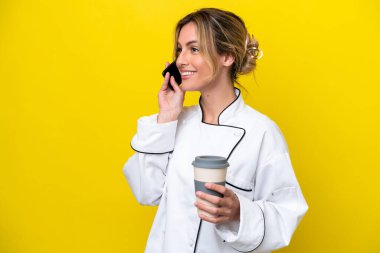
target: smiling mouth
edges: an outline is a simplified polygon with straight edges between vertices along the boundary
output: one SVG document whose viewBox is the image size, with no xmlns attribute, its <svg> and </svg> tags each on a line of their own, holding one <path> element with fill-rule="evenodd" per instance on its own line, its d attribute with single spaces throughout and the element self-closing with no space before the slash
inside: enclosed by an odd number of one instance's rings
<svg viewBox="0 0 380 253">
<path fill-rule="evenodd" d="M 181 72 L 181 75 L 182 77 L 191 76 L 196 72 L 194 71 L 184 71 L 186 72 Z"/>
</svg>

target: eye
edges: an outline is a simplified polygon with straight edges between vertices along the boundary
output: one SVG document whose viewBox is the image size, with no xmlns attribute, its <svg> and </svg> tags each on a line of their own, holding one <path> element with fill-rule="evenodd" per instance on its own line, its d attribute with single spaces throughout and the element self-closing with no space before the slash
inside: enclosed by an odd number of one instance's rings
<svg viewBox="0 0 380 253">
<path fill-rule="evenodd" d="M 176 51 L 178 54 L 181 50 L 181 48 L 177 48 Z"/>
<path fill-rule="evenodd" d="M 200 49 L 194 47 L 190 49 L 194 52 L 198 52 L 199 50 Z"/>
</svg>

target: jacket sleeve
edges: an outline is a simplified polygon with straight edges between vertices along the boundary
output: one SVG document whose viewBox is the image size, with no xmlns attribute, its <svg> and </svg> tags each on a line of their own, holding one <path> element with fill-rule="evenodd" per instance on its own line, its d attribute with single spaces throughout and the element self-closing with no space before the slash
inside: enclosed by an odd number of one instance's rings
<svg viewBox="0 0 380 253">
<path fill-rule="evenodd" d="M 123 168 L 123 172 L 131 188 L 134 195 L 139 203 L 143 205 L 158 205 L 162 196 L 166 175 L 166 171 L 169 159 L 174 148 L 174 144 L 177 124 L 177 121 L 159 124 L 157 122 L 157 114 L 154 115 L 142 117 L 138 120 L 138 125 L 137 132 L 131 142 L 131 147 L 137 152 L 128 159 Z"/>
<path fill-rule="evenodd" d="M 216 230 L 220 237 L 229 245 L 239 251 L 244 252 L 252 252 L 271 251 L 289 245 L 293 233 L 308 209 L 308 206 L 304 198 L 292 167 L 286 144 L 279 129 L 275 127 L 274 131 L 266 133 L 264 138 L 261 152 L 262 154 L 256 172 L 254 192 L 254 199 L 252 200 L 237 193 L 240 203 L 240 221 L 216 225 Z"/>
</svg>

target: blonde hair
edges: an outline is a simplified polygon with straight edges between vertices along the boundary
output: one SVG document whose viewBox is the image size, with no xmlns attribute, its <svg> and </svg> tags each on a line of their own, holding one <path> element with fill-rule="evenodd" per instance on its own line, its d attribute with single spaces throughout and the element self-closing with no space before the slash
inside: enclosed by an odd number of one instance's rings
<svg viewBox="0 0 380 253">
<path fill-rule="evenodd" d="M 238 76 L 250 73 L 256 68 L 256 61 L 261 50 L 258 48 L 259 44 L 257 40 L 252 36 L 248 32 L 244 22 L 240 17 L 231 12 L 214 8 L 203 8 L 189 14 L 177 22 L 175 30 L 173 61 L 178 57 L 178 38 L 182 27 L 191 22 L 195 24 L 197 28 L 197 33 L 200 45 L 200 51 L 204 56 L 207 63 L 212 70 L 213 74 L 212 79 L 218 74 L 219 70 L 217 55 L 225 54 L 233 56 L 235 60 L 232 66 L 231 71 L 230 78 L 232 82 L 242 86 L 237 80 Z"/>
</svg>

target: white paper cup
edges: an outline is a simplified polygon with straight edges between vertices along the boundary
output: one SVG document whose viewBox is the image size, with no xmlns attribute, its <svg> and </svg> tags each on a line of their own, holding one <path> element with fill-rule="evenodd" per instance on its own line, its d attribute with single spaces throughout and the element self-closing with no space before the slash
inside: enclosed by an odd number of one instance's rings
<svg viewBox="0 0 380 253">
<path fill-rule="evenodd" d="M 218 192 L 211 190 L 207 189 L 204 185 L 208 182 L 225 186 L 226 177 L 227 169 L 229 165 L 226 158 L 219 156 L 197 156 L 192 164 L 194 167 L 194 178 L 195 192 L 201 191 L 214 196 L 223 197 L 223 195 Z M 197 197 L 197 201 L 203 204 L 216 207 L 217 206 L 207 201 L 201 199 Z M 198 209 L 198 213 L 201 214 L 212 217 L 216 217 L 217 216 Z"/>
</svg>

